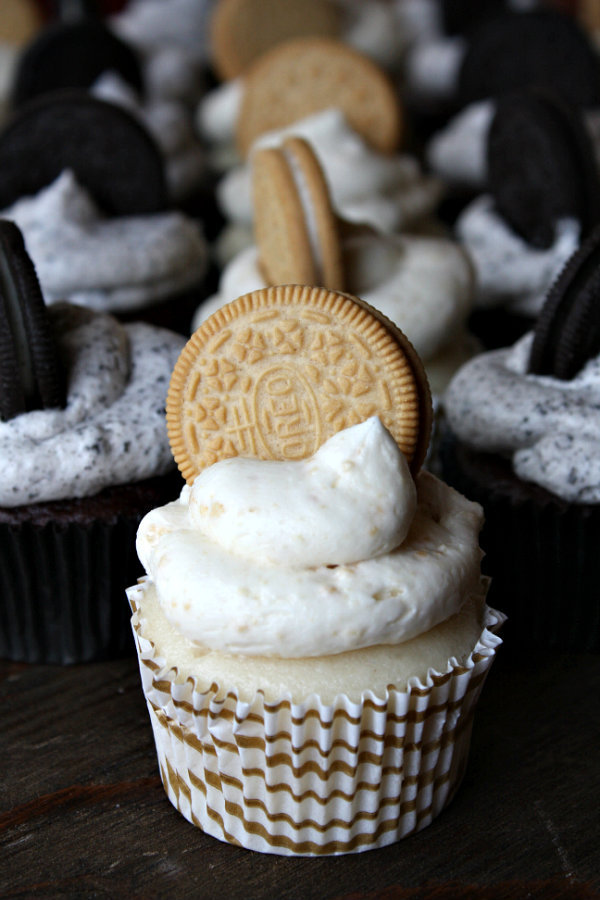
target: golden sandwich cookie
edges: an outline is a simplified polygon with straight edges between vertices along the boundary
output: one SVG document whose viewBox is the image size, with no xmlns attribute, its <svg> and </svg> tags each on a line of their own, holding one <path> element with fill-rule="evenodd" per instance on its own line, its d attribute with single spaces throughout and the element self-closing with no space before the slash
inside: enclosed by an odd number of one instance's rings
<svg viewBox="0 0 600 900">
<path fill-rule="evenodd" d="M 278 285 L 247 294 L 218 310 L 192 335 L 175 366 L 167 398 L 167 426 L 173 455 L 185 479 L 191 484 L 200 471 L 222 458 L 241 456 L 263 459 L 303 459 L 313 454 L 324 441 L 341 430 L 377 414 L 407 458 L 413 473 L 417 473 L 424 459 L 431 431 L 431 400 L 427 379 L 417 354 L 404 334 L 380 313 L 352 295 L 304 285 Z"/>
<path fill-rule="evenodd" d="M 246 156 L 254 140 L 265 132 L 285 127 L 313 113 L 332 107 L 341 109 L 353 129 L 378 150 L 385 153 L 393 153 L 400 144 L 402 129 L 402 114 L 396 91 L 385 73 L 367 57 L 338 40 L 328 38 L 308 37 L 284 42 L 262 55 L 245 73 L 243 95 L 237 123 L 236 140 L 240 154 Z"/>
</svg>

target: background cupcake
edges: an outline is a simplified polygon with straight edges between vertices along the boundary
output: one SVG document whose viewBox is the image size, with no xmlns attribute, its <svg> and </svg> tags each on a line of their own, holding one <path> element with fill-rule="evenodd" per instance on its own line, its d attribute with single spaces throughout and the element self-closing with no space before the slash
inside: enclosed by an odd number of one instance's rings
<svg viewBox="0 0 600 900">
<path fill-rule="evenodd" d="M 123 326 L 114 318 L 67 304 L 45 307 L 33 267 L 15 224 L 0 220 L 0 236 L 3 267 L 2 316 L 2 420 L 0 424 L 0 576 L 2 588 L 0 611 L 0 655 L 14 660 L 55 663 L 81 662 L 123 652 L 131 646 L 121 600 L 123 589 L 139 570 L 130 544 L 140 519 L 149 508 L 172 497 L 179 487 L 179 477 L 173 472 L 163 417 L 168 378 L 184 340 L 175 333 L 140 323 Z"/>
<path fill-rule="evenodd" d="M 451 382 L 444 401 L 451 434 L 442 447 L 444 476 L 468 496 L 482 503 L 487 517 L 481 541 L 485 551 L 484 570 L 493 575 L 491 596 L 501 596 L 509 616 L 508 635 L 521 644 L 531 641 L 572 650 L 599 650 L 600 620 L 597 599 L 597 548 L 600 535 L 600 470 L 598 466 L 600 350 L 598 323 L 599 235 L 597 230 L 573 257 L 553 287 L 533 333 L 526 334 L 515 346 L 479 355 L 464 366 Z"/>
</svg>

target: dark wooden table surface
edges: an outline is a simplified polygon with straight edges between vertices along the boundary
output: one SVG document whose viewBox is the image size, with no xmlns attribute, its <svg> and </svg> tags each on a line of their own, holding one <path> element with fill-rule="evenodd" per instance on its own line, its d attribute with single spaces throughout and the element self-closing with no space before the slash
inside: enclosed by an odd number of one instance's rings
<svg viewBox="0 0 600 900">
<path fill-rule="evenodd" d="M 152 737 L 135 658 L 68 668 L 30 666 L 0 662 L 0 756 L 2 763 L 0 818 L 0 898 L 21 898 L 327 898 L 362 900 L 474 898 L 600 898 L 600 656 L 543 653 L 525 658 L 503 647 L 488 679 L 476 716 L 470 762 L 462 787 L 452 804 L 424 831 L 388 848 L 339 858 L 297 859 L 257 854 L 223 844 L 192 827 L 170 806 L 158 777 Z"/>
</svg>

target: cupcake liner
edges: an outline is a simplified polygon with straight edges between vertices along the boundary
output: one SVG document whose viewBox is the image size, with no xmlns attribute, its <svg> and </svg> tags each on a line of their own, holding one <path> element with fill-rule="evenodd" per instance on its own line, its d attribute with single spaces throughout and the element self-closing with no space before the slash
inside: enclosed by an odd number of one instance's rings
<svg viewBox="0 0 600 900">
<path fill-rule="evenodd" d="M 0 656 L 23 662 L 36 663 L 68 664 L 133 653 L 127 609 L 123 609 L 122 596 L 124 588 L 140 570 L 135 551 L 135 539 L 139 516 L 134 519 L 122 517 L 112 522 L 99 522 L 86 525 L 48 522 L 40 526 L 34 523 L 0 524 Z"/>
<path fill-rule="evenodd" d="M 600 652 L 600 605 L 598 601 L 598 547 L 600 543 L 600 505 L 569 504 L 537 486 L 524 483 L 514 475 L 505 461 L 481 454 L 467 454 L 452 436 L 445 435 L 441 449 L 443 478 L 469 498 L 482 504 L 486 518 L 480 539 L 485 555 L 481 568 L 492 578 L 488 601 L 499 605 L 508 615 L 506 635 L 508 643 L 516 646 L 536 644 L 563 650 Z"/>
<path fill-rule="evenodd" d="M 474 708 L 500 639 L 495 633 L 505 618 L 487 607 L 482 636 L 465 664 L 450 659 L 446 673 L 430 671 L 424 684 L 414 678 L 404 692 L 390 688 L 382 698 L 367 690 L 357 703 L 340 694 L 332 705 L 323 703 L 316 694 L 297 704 L 285 694 L 277 703 L 267 702 L 260 690 L 249 703 L 214 683 L 204 691 L 191 679 L 177 684 L 177 671 L 157 655 L 153 643 L 144 636 L 140 607 L 149 579 L 144 579 L 126 592 L 133 612 L 132 621 L 143 687 L 152 725 L 162 781 L 170 801 L 190 822 L 218 839 L 253 850 L 284 855 L 337 855 L 385 846 L 428 825 L 454 795 L 466 768 Z"/>
</svg>

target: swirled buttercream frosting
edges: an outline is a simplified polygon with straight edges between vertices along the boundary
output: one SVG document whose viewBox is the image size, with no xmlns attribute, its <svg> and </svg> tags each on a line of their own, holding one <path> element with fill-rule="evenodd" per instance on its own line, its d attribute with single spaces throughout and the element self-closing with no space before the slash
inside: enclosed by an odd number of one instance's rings
<svg viewBox="0 0 600 900">
<path fill-rule="evenodd" d="M 15 222 L 23 233 L 28 253 L 34 262 L 45 300 L 48 304 L 64 300 L 101 311 L 127 311 L 141 308 L 199 283 L 207 266 L 207 245 L 196 222 L 181 213 L 171 212 L 142 216 L 105 217 L 71 171 L 65 170 L 54 182 L 34 196 L 22 198 L 2 213 L 3 217 Z"/>
<path fill-rule="evenodd" d="M 600 357 L 591 358 L 575 377 L 569 381 L 527 373 L 533 336 L 530 332 L 512 347 L 481 354 L 462 367 L 452 381 L 445 395 L 446 412 L 452 429 L 461 441 L 477 450 L 500 454 L 511 459 L 514 473 L 522 479 L 536 484 L 567 501 L 583 503 L 599 503 L 600 497 Z"/>
<path fill-rule="evenodd" d="M 166 618 L 188 640 L 204 648 L 230 653 L 288 658 L 322 656 L 375 645 L 400 643 L 430 629 L 459 611 L 466 599 L 480 588 L 478 535 L 482 519 L 481 509 L 424 471 L 414 483 L 403 454 L 376 416 L 331 437 L 313 456 L 301 461 L 263 461 L 234 458 L 221 461 L 203 471 L 177 501 L 149 512 L 138 527 L 137 552 L 151 580 Z"/>
<path fill-rule="evenodd" d="M 137 481 L 165 473 L 173 466 L 165 427 L 164 410 L 169 377 L 186 339 L 174 333 L 142 323 L 123 325 L 112 317 L 67 304 L 57 304 L 48 310 L 61 357 L 67 373 L 67 402 L 64 409 L 43 409 L 26 412 L 7 421 L 0 421 L 0 506 L 13 507 L 31 503 L 90 496 L 106 487 Z"/>
</svg>

